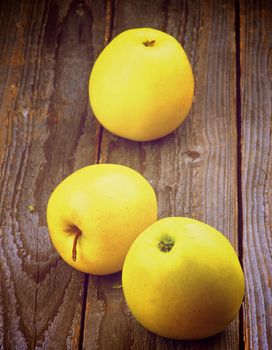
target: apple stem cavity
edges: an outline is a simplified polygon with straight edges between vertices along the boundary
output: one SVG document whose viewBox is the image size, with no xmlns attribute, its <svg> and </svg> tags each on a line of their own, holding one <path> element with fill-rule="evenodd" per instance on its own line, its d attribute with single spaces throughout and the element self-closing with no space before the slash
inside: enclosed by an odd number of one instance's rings
<svg viewBox="0 0 272 350">
<path fill-rule="evenodd" d="M 175 243 L 167 234 L 166 236 L 161 239 L 158 244 L 158 248 L 163 252 L 170 252 L 172 249 Z"/>
<path fill-rule="evenodd" d="M 152 41 L 146 40 L 143 42 L 143 45 L 147 47 L 154 46 L 155 42 L 155 40 L 150 40 Z"/>
<path fill-rule="evenodd" d="M 75 263 L 77 256 L 77 252 L 76 248 L 78 239 L 82 233 L 81 232 L 78 227 L 74 226 L 73 228 L 73 232 L 75 235 L 73 243 L 72 254 L 72 258 Z"/>
</svg>

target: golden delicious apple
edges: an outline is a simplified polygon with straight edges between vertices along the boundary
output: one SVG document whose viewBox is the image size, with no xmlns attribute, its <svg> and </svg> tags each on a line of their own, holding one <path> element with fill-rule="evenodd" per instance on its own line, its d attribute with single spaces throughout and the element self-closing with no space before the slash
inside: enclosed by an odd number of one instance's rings
<svg viewBox="0 0 272 350">
<path fill-rule="evenodd" d="M 206 224 L 193 219 L 178 217 L 171 217 L 160 220 L 153 224 L 138 236 L 130 248 L 123 267 L 122 280 L 124 295 L 131 312 L 144 327 L 161 336 L 177 339 L 192 339 L 209 337 L 223 330 L 229 322 L 233 320 L 240 308 L 244 293 L 244 276 L 237 255 L 229 242 L 220 232 Z"/>
<path fill-rule="evenodd" d="M 47 217 L 49 232 L 53 244 L 61 256 L 68 264 L 81 271 L 94 274 L 108 274 L 121 270 L 128 250 L 131 244 L 140 233 L 157 219 L 157 203 L 154 190 L 144 177 L 134 170 L 125 166 L 113 164 L 99 164 L 85 167 L 75 172 L 62 181 L 53 192 L 49 200 L 47 210 Z"/>
<path fill-rule="evenodd" d="M 179 126 L 188 114 L 191 107 L 194 90 L 194 82 L 192 70 L 188 59 L 182 47 L 174 37 L 161 31 L 150 28 L 138 28 L 124 31 L 113 39 L 104 49 L 96 61 L 92 70 L 89 83 L 89 93 L 91 105 L 95 115 L 101 124 L 107 129 L 113 133 L 128 139 L 139 141 L 153 140 L 169 134 Z"/>
</svg>

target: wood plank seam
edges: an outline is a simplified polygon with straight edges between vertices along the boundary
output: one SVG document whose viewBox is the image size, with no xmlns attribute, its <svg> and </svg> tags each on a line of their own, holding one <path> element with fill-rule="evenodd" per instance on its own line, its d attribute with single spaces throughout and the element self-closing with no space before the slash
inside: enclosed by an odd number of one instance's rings
<svg viewBox="0 0 272 350">
<path fill-rule="evenodd" d="M 104 41 L 104 48 L 108 44 L 111 39 L 112 35 L 113 22 L 114 12 L 114 0 L 106 0 L 105 6 L 106 6 L 105 18 Z M 83 288 L 82 305 L 81 324 L 80 328 L 79 341 L 79 349 L 82 350 L 83 348 L 84 337 L 85 323 L 86 308 L 87 302 L 88 289 L 89 279 L 89 275 L 85 273 L 84 280 Z M 94 164 L 99 164 L 100 162 L 101 145 L 103 129 L 102 125 L 96 120 L 96 126 L 95 141 L 94 160 Z"/>
<path fill-rule="evenodd" d="M 236 111 L 237 145 L 237 213 L 238 255 L 242 267 L 243 269 L 243 218 L 242 195 L 242 160 L 241 137 L 241 125 L 242 121 L 241 108 L 241 74 L 240 51 L 240 4 L 239 0 L 235 0 L 235 35 L 236 57 Z M 243 327 L 244 329 L 243 320 L 243 305 L 239 312 L 239 349 L 241 350 L 245 348 L 244 340 Z"/>
<path fill-rule="evenodd" d="M 112 37 L 113 26 L 114 18 L 114 14 L 115 0 L 106 0 L 106 5 L 105 3 L 106 8 L 105 23 L 104 43 L 104 47 L 109 43 Z M 101 161 L 100 157 L 101 149 L 101 144 L 103 131 L 103 127 L 97 120 L 97 125 L 95 139 L 95 150 L 94 163 L 95 163 L 99 164 Z"/>
</svg>

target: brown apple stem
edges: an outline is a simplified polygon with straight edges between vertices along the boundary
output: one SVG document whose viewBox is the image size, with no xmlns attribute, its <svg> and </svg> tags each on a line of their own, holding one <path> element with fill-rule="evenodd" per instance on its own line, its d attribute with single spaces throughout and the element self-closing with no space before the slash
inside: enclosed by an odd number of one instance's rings
<svg viewBox="0 0 272 350">
<path fill-rule="evenodd" d="M 147 40 L 143 42 L 143 45 L 147 47 L 150 46 L 154 46 L 155 42 L 155 40 L 150 40 L 152 41 Z"/>
<path fill-rule="evenodd" d="M 75 235 L 73 243 L 72 254 L 72 258 L 75 263 L 77 256 L 77 252 L 76 247 L 79 236 L 80 238 L 81 232 L 77 227 L 74 227 L 74 231 Z"/>
</svg>

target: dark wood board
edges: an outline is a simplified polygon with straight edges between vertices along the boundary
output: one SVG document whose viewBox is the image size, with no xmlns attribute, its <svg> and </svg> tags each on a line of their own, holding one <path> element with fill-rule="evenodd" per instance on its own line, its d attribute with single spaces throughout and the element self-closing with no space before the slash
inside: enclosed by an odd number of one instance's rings
<svg viewBox="0 0 272 350">
<path fill-rule="evenodd" d="M 0 40 L 1 67 L 0 98 L 1 103 L 0 116 L 1 127 L 0 132 L 0 206 L 1 210 L 0 253 L 0 349 L 77 349 L 81 338 L 81 324 L 84 289 L 84 275 L 71 268 L 61 260 L 51 245 L 48 234 L 45 214 L 48 197 L 54 188 L 60 181 L 74 170 L 94 161 L 96 152 L 95 142 L 96 132 L 96 123 L 89 108 L 88 93 L 88 77 L 94 59 L 103 46 L 104 40 L 105 6 L 104 2 L 81 1 L 1 1 L 0 20 L 1 31 Z"/>
<path fill-rule="evenodd" d="M 272 81 L 272 10 L 271 1 L 241 1 L 240 16 L 241 83 L 241 141 L 242 175 L 241 179 L 243 218 L 243 262 L 246 279 L 246 290 L 244 310 L 244 333 L 245 349 L 263 350 L 272 349 L 272 205 Z"/>
<path fill-rule="evenodd" d="M 146 177 L 155 188 L 159 204 L 159 217 L 178 215 L 192 217 L 202 220 L 214 226 L 225 234 L 236 248 L 238 247 L 237 224 L 237 169 L 236 92 L 235 8 L 234 1 L 199 1 L 195 2 L 185 1 L 130 1 L 116 1 L 113 11 L 113 36 L 128 28 L 148 26 L 164 30 L 176 37 L 184 46 L 192 64 L 196 82 L 195 101 L 189 117 L 176 132 L 161 140 L 143 143 L 131 142 L 114 136 L 105 130 L 102 131 L 100 155 L 99 161 L 123 164 L 133 167 Z M 110 276 L 98 277 L 90 276 L 87 296 L 83 348 L 88 349 L 148 350 L 157 349 L 239 349 L 239 322 L 238 318 L 222 333 L 208 340 L 189 342 L 167 340 L 153 335 L 138 324 L 127 309 L 120 286 L 121 282 L 121 273 Z"/>
</svg>

